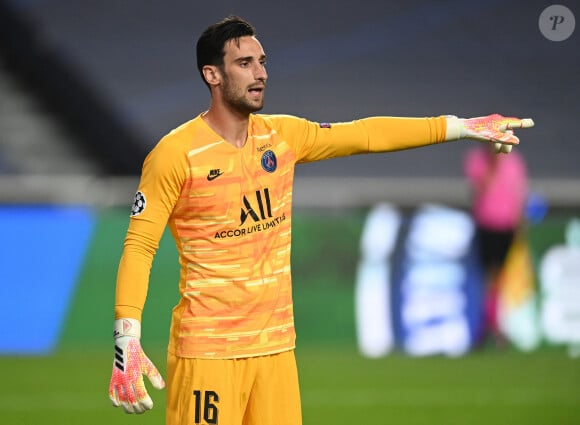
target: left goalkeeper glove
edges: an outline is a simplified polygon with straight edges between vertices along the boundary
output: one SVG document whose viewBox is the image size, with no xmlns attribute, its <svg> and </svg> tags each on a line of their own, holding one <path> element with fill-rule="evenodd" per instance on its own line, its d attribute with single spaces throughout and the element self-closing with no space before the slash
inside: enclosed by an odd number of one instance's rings
<svg viewBox="0 0 580 425">
<path fill-rule="evenodd" d="M 513 129 L 520 128 L 529 128 L 534 126 L 534 122 L 531 118 L 522 119 L 511 117 L 507 117 L 497 114 L 474 118 L 463 119 L 452 116 L 447 116 L 447 129 L 446 140 L 450 141 L 465 138 L 494 143 L 496 152 L 510 153 L 513 145 L 519 144 L 519 138 L 514 135 Z"/>
</svg>

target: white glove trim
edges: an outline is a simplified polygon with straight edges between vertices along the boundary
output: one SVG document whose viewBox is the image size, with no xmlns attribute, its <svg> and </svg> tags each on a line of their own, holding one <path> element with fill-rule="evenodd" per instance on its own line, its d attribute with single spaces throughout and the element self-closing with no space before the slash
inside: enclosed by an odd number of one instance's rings
<svg viewBox="0 0 580 425">
<path fill-rule="evenodd" d="M 134 337 L 139 339 L 141 335 L 141 325 L 139 321 L 135 319 L 127 318 L 123 318 L 115 320 L 114 325 L 114 334 L 113 332 L 114 339 L 124 336 Z"/>
<path fill-rule="evenodd" d="M 456 116 L 450 115 L 446 115 L 446 132 L 445 141 L 453 141 L 458 140 L 464 136 L 463 131 L 463 126 L 460 119 Z"/>
</svg>

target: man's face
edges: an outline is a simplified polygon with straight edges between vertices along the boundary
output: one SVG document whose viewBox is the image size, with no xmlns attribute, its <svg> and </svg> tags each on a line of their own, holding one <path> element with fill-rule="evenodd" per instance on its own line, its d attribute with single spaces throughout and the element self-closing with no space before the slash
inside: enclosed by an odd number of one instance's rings
<svg viewBox="0 0 580 425">
<path fill-rule="evenodd" d="M 221 89 L 224 102 L 236 110 L 245 114 L 253 113 L 262 109 L 264 101 L 264 93 L 267 77 L 265 66 L 266 57 L 262 46 L 255 37 L 246 36 L 236 40 L 231 40 L 226 43 L 225 48 L 224 63 L 222 71 L 223 76 Z"/>
</svg>

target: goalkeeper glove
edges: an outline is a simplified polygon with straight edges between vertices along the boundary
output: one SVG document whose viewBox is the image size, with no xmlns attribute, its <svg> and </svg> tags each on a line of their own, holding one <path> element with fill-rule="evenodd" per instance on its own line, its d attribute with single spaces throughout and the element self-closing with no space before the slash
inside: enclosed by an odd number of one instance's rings
<svg viewBox="0 0 580 425">
<path fill-rule="evenodd" d="M 112 403 L 116 407 L 122 406 L 126 413 L 142 413 L 153 408 L 153 402 L 148 394 L 144 384 L 143 374 L 147 375 L 154 387 L 158 389 L 164 388 L 165 384 L 163 379 L 157 369 L 143 351 L 140 342 L 140 321 L 133 319 L 117 319 L 114 327 L 115 353 L 111 378 L 109 388 L 109 397 Z"/>
<path fill-rule="evenodd" d="M 519 144 L 519 138 L 514 135 L 513 129 L 520 128 L 529 128 L 534 126 L 533 120 L 529 118 L 523 119 L 512 117 L 507 117 L 497 114 L 475 118 L 463 119 L 452 116 L 447 116 L 447 130 L 446 141 L 456 140 L 464 138 L 474 139 L 479 141 L 490 142 L 494 143 L 495 152 L 509 153 L 514 145 Z"/>
</svg>

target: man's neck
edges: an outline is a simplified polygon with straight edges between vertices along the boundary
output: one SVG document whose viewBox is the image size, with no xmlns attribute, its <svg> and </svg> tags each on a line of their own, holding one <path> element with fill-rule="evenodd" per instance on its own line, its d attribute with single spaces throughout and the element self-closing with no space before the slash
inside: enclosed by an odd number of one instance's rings
<svg viewBox="0 0 580 425">
<path fill-rule="evenodd" d="M 249 115 L 236 114 L 222 108 L 216 108 L 213 104 L 208 111 L 202 114 L 202 119 L 219 135 L 227 142 L 238 148 L 242 148 L 246 142 L 248 134 L 248 129 Z"/>
</svg>

